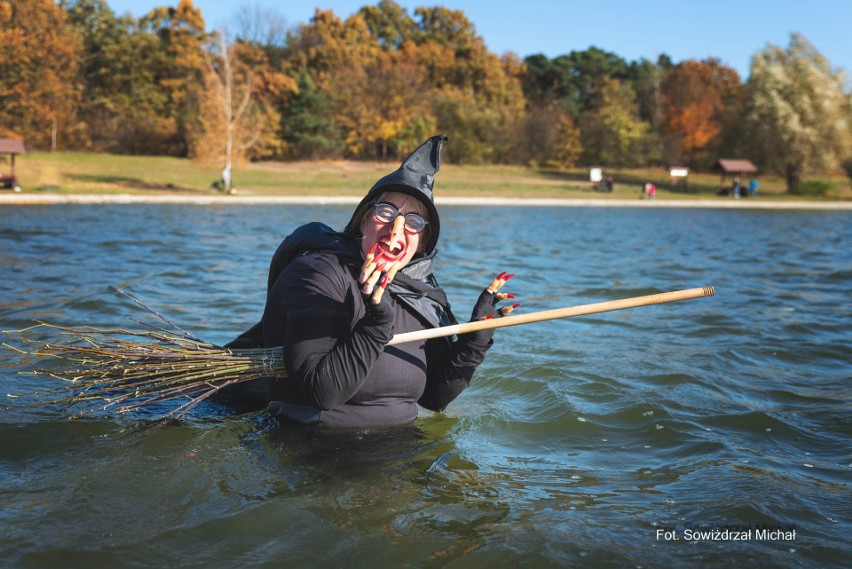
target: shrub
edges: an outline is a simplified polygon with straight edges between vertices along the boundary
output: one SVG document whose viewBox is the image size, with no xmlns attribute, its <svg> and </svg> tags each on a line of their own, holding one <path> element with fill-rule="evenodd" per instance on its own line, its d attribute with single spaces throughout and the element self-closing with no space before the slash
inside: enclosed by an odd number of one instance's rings
<svg viewBox="0 0 852 569">
<path fill-rule="evenodd" d="M 794 193 L 798 195 L 810 196 L 833 197 L 839 197 L 839 190 L 833 183 L 822 180 L 805 180 L 800 183 Z"/>
</svg>

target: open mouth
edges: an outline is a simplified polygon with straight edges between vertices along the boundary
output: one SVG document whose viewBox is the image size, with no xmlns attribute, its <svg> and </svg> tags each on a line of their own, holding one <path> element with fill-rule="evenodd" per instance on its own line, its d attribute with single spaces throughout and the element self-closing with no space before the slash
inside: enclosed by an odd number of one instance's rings
<svg viewBox="0 0 852 569">
<path fill-rule="evenodd" d="M 402 257 L 405 252 L 405 248 L 402 243 L 396 243 L 392 248 L 386 240 L 380 240 L 378 244 L 381 256 L 388 260 L 395 261 Z"/>
</svg>

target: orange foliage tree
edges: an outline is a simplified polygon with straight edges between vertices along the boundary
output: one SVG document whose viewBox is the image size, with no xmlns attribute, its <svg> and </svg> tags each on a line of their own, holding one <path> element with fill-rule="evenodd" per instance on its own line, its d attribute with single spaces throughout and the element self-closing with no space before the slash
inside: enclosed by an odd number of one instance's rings
<svg viewBox="0 0 852 569">
<path fill-rule="evenodd" d="M 428 88 L 421 70 L 410 54 L 405 51 L 385 49 L 369 28 L 364 14 L 355 14 L 343 22 L 330 12 L 317 11 L 312 25 L 301 28 L 306 40 L 311 37 L 319 41 L 305 52 L 307 67 L 313 71 L 318 88 L 329 95 L 335 109 L 335 123 L 343 135 L 348 153 L 354 156 L 376 155 L 384 160 L 393 148 L 395 154 L 403 148 L 411 149 L 411 140 L 419 140 L 430 134 L 434 127 L 434 121 L 429 121 L 428 97 L 422 97 Z"/>
<path fill-rule="evenodd" d="M 384 0 L 375 6 L 365 8 L 343 21 L 330 12 L 318 10 L 310 24 L 301 26 L 290 43 L 292 50 L 288 63 L 293 74 L 300 70 L 309 70 L 317 89 L 332 98 L 335 125 L 344 138 L 348 155 L 358 157 L 376 156 L 382 159 L 400 155 L 410 150 L 425 137 L 437 130 L 452 131 L 454 143 L 447 151 L 455 161 L 494 161 L 515 155 L 510 148 L 523 121 L 525 104 L 519 79 L 523 66 L 517 59 L 507 56 L 502 59 L 489 52 L 470 21 L 461 12 L 440 8 L 418 8 L 414 19 L 391 0 Z"/>
<path fill-rule="evenodd" d="M 457 162 L 511 162 L 518 156 L 524 124 L 526 103 L 520 81 L 524 66 L 514 54 L 506 54 L 501 58 L 489 52 L 482 37 L 476 34 L 475 26 L 467 18 L 463 12 L 442 7 L 426 8 L 415 9 L 419 32 L 415 38 L 417 59 L 425 70 L 429 84 L 433 86 L 433 107 L 439 129 L 454 133 L 453 144 L 447 146 L 447 156 Z"/>
<path fill-rule="evenodd" d="M 51 0 L 16 0 L 12 2 L 0 0 L 0 129 L 3 135 L 24 138 L 31 147 L 56 149 L 62 144 L 62 135 L 75 127 L 74 111 L 80 96 L 75 80 L 80 57 L 81 47 L 65 13 Z"/>
<path fill-rule="evenodd" d="M 665 76 L 662 84 L 663 98 L 663 123 L 664 151 L 668 162 L 689 164 L 697 159 L 702 151 L 709 151 L 720 142 L 721 136 L 736 109 L 736 105 L 741 87 L 738 73 L 733 69 L 723 65 L 716 58 L 702 61 L 687 60 L 672 68 Z M 705 156 L 703 162 L 713 161 L 711 157 Z"/>
<path fill-rule="evenodd" d="M 241 132 L 234 141 L 246 159 L 312 157 L 399 158 L 430 134 L 444 131 L 452 137 L 444 155 L 451 162 L 544 164 L 561 167 L 586 162 L 632 165 L 667 163 L 705 167 L 741 143 L 754 144 L 754 135 L 745 141 L 736 130 L 747 124 L 746 90 L 736 72 L 715 59 L 687 60 L 675 66 L 668 57 L 628 64 L 622 58 L 594 47 L 552 59 L 537 54 L 522 61 L 513 54 L 494 55 L 463 11 L 437 6 L 408 11 L 393 0 L 379 0 L 342 20 L 330 11 L 317 10 L 309 22 L 286 32 L 278 20 L 273 34 L 248 33 L 232 46 L 237 81 L 251 88 L 243 128 L 212 110 L 226 108 L 211 95 L 221 83 L 207 65 L 209 36 L 200 9 L 190 0 L 176 0 L 176 7 L 157 7 L 141 18 L 115 17 L 105 0 L 0 0 L 0 135 L 26 136 L 31 146 L 84 148 L 120 152 L 204 156 L 218 155 L 219 133 L 228 123 Z M 772 85 L 756 82 L 747 90 L 752 102 Z M 816 91 L 815 108 L 827 104 L 826 90 Z M 271 24 L 273 20 L 257 12 L 255 24 Z"/>
</svg>

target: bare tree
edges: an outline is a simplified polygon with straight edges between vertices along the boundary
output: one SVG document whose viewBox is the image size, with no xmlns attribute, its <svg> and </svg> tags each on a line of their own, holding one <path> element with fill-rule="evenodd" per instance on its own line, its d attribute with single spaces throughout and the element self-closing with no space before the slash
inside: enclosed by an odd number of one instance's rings
<svg viewBox="0 0 852 569">
<path fill-rule="evenodd" d="M 251 72 L 244 68 L 237 72 L 237 63 L 233 47 L 227 45 L 224 32 L 220 31 L 215 34 L 216 38 L 214 47 L 208 55 L 207 62 L 209 73 L 208 83 L 212 83 L 216 94 L 214 108 L 218 108 L 218 113 L 222 127 L 221 134 L 224 138 L 224 166 L 221 176 L 222 190 L 229 193 L 232 189 L 231 169 L 235 153 L 242 153 L 256 142 L 260 135 L 260 125 L 251 133 L 247 133 L 242 122 L 253 102 L 252 93 L 253 78 Z"/>
<path fill-rule="evenodd" d="M 262 46 L 285 47 L 289 32 L 289 26 L 285 17 L 275 10 L 261 6 L 256 1 L 249 4 L 243 4 L 237 11 L 234 17 L 236 38 L 247 43 Z"/>
</svg>

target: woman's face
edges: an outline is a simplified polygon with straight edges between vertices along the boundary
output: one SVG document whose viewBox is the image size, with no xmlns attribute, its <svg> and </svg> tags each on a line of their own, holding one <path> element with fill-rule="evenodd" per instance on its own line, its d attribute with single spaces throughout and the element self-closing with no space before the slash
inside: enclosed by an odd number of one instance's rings
<svg viewBox="0 0 852 569">
<path fill-rule="evenodd" d="M 377 262 L 377 271 L 386 272 L 395 261 L 400 261 L 400 268 L 406 266 L 411 260 L 425 245 L 425 236 L 428 228 L 418 233 L 414 233 L 403 227 L 404 214 L 416 213 L 428 221 L 427 213 L 424 206 L 417 199 L 406 194 L 394 192 L 387 192 L 377 202 L 393 205 L 399 213 L 395 219 L 389 222 L 384 222 L 376 218 L 375 210 L 371 208 L 362 221 L 360 229 L 364 237 L 361 244 L 362 254 L 365 258 L 373 244 L 377 244 L 376 258 Z"/>
</svg>

